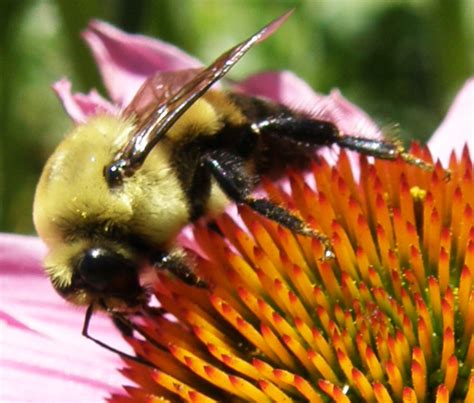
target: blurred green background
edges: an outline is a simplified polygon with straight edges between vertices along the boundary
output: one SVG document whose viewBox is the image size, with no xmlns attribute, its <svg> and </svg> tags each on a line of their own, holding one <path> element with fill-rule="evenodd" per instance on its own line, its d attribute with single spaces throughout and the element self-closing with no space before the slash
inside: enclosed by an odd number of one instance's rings
<svg viewBox="0 0 474 403">
<path fill-rule="evenodd" d="M 270 69 L 289 69 L 308 81 L 315 90 L 325 92 L 337 87 L 349 99 L 364 109 L 383 125 L 400 123 L 402 137 L 426 141 L 442 119 L 454 95 L 474 69 L 474 0 L 315 0 L 287 1 L 227 0 L 102 0 L 54 1 L 0 0 L 0 112 L 1 116 L 0 151 L 0 231 L 32 233 L 31 207 L 35 185 L 45 160 L 62 137 L 72 126 L 50 88 L 51 83 L 64 76 L 71 78 L 75 91 L 87 91 L 94 86 L 105 94 L 93 61 L 79 34 L 91 18 L 104 19 L 130 32 L 138 32 L 170 41 L 207 63 L 225 50 L 289 8 L 296 7 L 295 13 L 277 34 L 251 52 L 230 75 L 239 79 L 250 73 Z"/>
</svg>

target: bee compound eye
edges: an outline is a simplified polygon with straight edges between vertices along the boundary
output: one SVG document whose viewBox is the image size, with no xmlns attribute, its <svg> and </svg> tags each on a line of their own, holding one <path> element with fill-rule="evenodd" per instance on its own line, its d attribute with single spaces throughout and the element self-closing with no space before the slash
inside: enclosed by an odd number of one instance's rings
<svg viewBox="0 0 474 403">
<path fill-rule="evenodd" d="M 124 168 L 126 164 L 124 160 L 119 160 L 104 167 L 104 176 L 107 183 L 111 187 L 120 185 L 123 182 Z"/>
<path fill-rule="evenodd" d="M 137 284 L 137 272 L 133 263 L 121 255 L 106 248 L 96 247 L 85 251 L 78 263 L 76 267 L 78 273 L 83 282 L 89 287 L 98 291 L 109 292 L 115 294 L 120 294 L 124 292 L 129 288 Z"/>
</svg>

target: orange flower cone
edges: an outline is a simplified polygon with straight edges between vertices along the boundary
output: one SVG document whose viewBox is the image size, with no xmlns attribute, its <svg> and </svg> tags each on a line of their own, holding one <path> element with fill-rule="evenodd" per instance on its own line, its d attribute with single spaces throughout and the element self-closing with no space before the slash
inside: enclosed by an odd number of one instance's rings
<svg viewBox="0 0 474 403">
<path fill-rule="evenodd" d="M 240 228 L 228 214 L 217 219 L 223 237 L 203 226 L 195 227 L 195 239 L 209 259 L 198 259 L 198 270 L 212 285 L 210 290 L 194 289 L 164 275 L 155 290 L 158 300 L 173 317 L 146 318 L 140 328 L 147 337 L 129 339 L 137 354 L 152 362 L 156 370 L 128 361 L 125 373 L 139 386 L 128 390 L 128 396 L 112 396 L 112 402 L 172 400 L 179 399 L 196 402 L 227 401 L 331 401 L 424 402 L 469 401 L 474 395 L 474 289 L 473 165 L 466 147 L 461 158 L 450 157 L 451 178 L 448 182 L 440 165 L 430 174 L 400 161 L 370 163 L 361 157 L 359 182 L 355 180 L 346 154 L 342 152 L 334 168 L 323 159 L 311 167 L 317 190 L 312 190 L 300 173 L 290 172 L 291 195 L 267 182 L 263 187 L 273 199 L 299 212 L 306 221 L 330 237 L 336 257 L 333 261 L 322 261 L 323 248 L 318 240 L 298 236 L 242 207 L 238 210 L 245 226 Z M 413 153 L 427 161 L 431 159 L 428 150 L 413 146 Z"/>
</svg>

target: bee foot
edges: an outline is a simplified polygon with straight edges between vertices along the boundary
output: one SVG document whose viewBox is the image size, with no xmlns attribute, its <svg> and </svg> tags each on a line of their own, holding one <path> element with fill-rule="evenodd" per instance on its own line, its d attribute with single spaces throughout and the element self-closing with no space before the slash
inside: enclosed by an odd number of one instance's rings
<svg viewBox="0 0 474 403">
<path fill-rule="evenodd" d="M 451 180 L 452 174 L 451 170 L 449 169 L 444 169 L 443 172 L 444 170 L 444 175 L 443 179 L 445 182 L 449 182 Z"/>
<path fill-rule="evenodd" d="M 199 277 L 196 281 L 196 283 L 194 285 L 198 288 L 208 289 L 209 288 L 209 284 L 204 280 L 200 278 Z"/>
<path fill-rule="evenodd" d="M 319 240 L 322 244 L 324 249 L 323 251 L 323 255 L 321 256 L 320 260 L 324 261 L 328 261 L 332 260 L 336 258 L 332 245 L 328 237 L 320 232 L 311 228 L 307 228 L 305 231 L 304 235 L 306 235 Z"/>
</svg>

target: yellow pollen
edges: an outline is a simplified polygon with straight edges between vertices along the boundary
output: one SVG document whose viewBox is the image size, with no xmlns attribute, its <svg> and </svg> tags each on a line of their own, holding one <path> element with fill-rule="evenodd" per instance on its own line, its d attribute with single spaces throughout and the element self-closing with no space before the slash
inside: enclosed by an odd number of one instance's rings
<svg viewBox="0 0 474 403">
<path fill-rule="evenodd" d="M 417 186 L 412 186 L 414 187 L 410 188 L 410 194 L 412 198 L 415 202 L 421 202 L 425 200 L 427 192 L 423 189 Z"/>
</svg>

